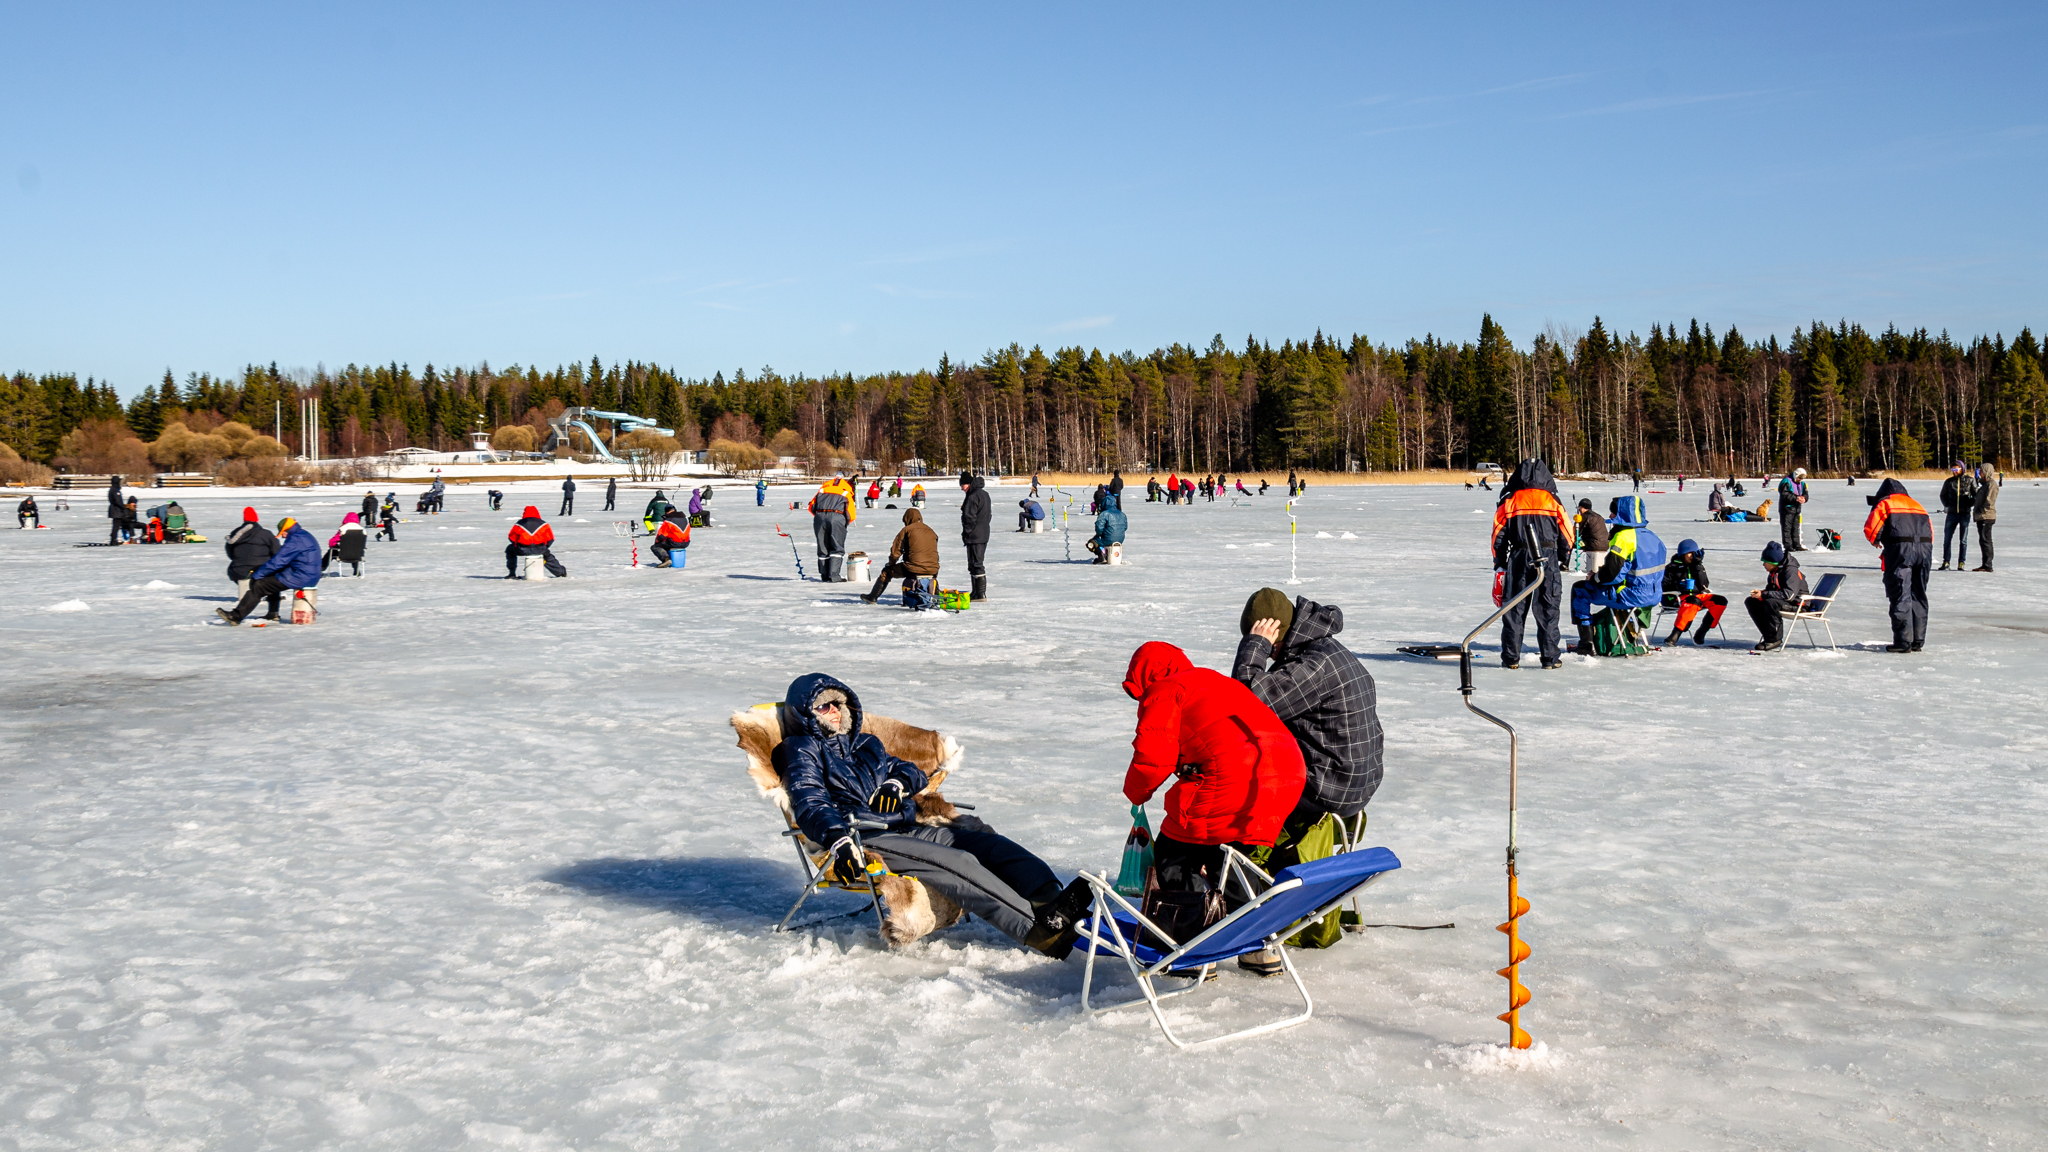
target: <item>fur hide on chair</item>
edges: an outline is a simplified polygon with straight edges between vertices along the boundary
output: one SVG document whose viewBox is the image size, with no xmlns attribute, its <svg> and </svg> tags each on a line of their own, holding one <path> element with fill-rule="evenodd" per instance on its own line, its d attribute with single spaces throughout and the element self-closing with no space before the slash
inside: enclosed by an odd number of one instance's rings
<svg viewBox="0 0 2048 1152">
<path fill-rule="evenodd" d="M 877 736 L 891 755 L 912 762 L 928 774 L 929 784 L 914 797 L 918 823 L 939 826 L 980 821 L 961 813 L 938 792 L 938 787 L 960 764 L 964 752 L 952 737 L 868 712 L 863 716 L 863 732 Z M 876 883 L 884 906 L 883 937 L 892 946 L 906 944 L 959 921 L 965 915 L 956 903 L 913 878 L 891 874 Z M 782 740 L 781 704 L 765 704 L 732 714 L 730 722 L 737 735 L 737 745 L 747 756 L 747 771 L 761 796 L 775 805 L 789 827 L 796 827 L 789 798 L 772 760 L 773 750 Z M 823 848 L 804 837 L 801 844 L 821 866 L 824 861 Z"/>
</svg>

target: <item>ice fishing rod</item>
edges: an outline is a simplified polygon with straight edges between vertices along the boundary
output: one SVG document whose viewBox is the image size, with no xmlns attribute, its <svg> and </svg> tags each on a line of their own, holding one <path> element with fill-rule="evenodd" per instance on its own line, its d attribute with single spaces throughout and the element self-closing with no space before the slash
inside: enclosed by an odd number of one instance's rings
<svg viewBox="0 0 2048 1152">
<path fill-rule="evenodd" d="M 1061 522 L 1066 561 L 1072 562 L 1070 529 L 1068 525 L 1068 512 L 1073 502 L 1071 495 L 1066 494 L 1056 482 L 1053 486 L 1053 492 L 1055 499 L 1061 496 L 1066 496 L 1066 503 L 1061 509 Z"/>
<path fill-rule="evenodd" d="M 1530 992 L 1519 980 L 1519 965 L 1531 955 L 1531 949 L 1519 936 L 1518 922 L 1530 909 L 1529 901 L 1519 895 L 1516 832 L 1518 737 L 1513 726 L 1473 704 L 1472 656 L 1470 646 L 1474 639 L 1513 608 L 1528 600 L 1539 588 L 1548 574 L 1546 565 L 1538 565 L 1534 581 L 1509 599 L 1464 638 L 1458 649 L 1460 657 L 1460 691 L 1468 710 L 1507 732 L 1510 742 L 1506 870 L 1508 881 L 1508 914 L 1506 922 L 1496 928 L 1508 938 L 1508 965 L 1496 973 L 1509 981 L 1508 1010 L 1496 1018 L 1508 1024 L 1509 1048 L 1526 1049 L 1532 1045 L 1531 1036 L 1519 1026 L 1519 1010 L 1530 1001 Z"/>
<path fill-rule="evenodd" d="M 790 534 L 781 529 L 778 521 L 775 526 L 776 533 L 789 541 L 792 549 L 793 559 L 801 581 L 806 581 L 810 579 L 804 570 L 798 550 L 793 538 Z"/>
</svg>

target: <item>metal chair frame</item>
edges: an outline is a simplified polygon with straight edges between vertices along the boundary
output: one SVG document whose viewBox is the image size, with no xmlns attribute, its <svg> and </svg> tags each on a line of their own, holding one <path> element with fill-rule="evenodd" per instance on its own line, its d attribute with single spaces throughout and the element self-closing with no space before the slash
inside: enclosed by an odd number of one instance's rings
<svg viewBox="0 0 2048 1152">
<path fill-rule="evenodd" d="M 1831 651 L 1838 651 L 1832 632 L 1829 614 L 1833 603 L 1840 598 L 1840 588 L 1847 578 L 1846 573 L 1823 573 L 1820 584 L 1828 587 L 1828 596 L 1819 595 L 1818 591 L 1801 596 L 1791 612 L 1779 612 L 1781 619 L 1785 621 L 1788 636 L 1791 622 L 1802 622 L 1809 641 L 1809 648 L 1818 649 L 1811 630 L 1811 621 L 1822 622 Z M 1816 604 L 1820 607 L 1816 610 L 1811 607 Z"/>
<path fill-rule="evenodd" d="M 1303 925 L 1320 919 L 1387 874 L 1383 871 L 1367 877 L 1317 910 L 1298 917 L 1286 926 L 1243 948 L 1237 955 L 1264 949 L 1276 951 L 1303 1004 L 1299 1014 L 1196 1042 L 1181 1038 L 1167 1022 L 1160 1006 L 1163 1001 L 1194 992 L 1209 980 L 1218 963 L 1213 961 L 1190 971 L 1175 971 L 1176 962 L 1257 909 L 1301 885 L 1299 878 L 1279 883 L 1236 850 L 1224 844 L 1224 874 L 1218 890 L 1227 891 L 1233 880 L 1248 892 L 1253 877 L 1263 881 L 1265 888 L 1238 908 L 1185 943 L 1177 943 L 1115 889 L 1114 882 L 1103 875 L 1082 873 L 1097 897 L 1081 941 L 1087 949 L 1082 992 L 1083 1011 L 1099 1013 L 1145 1004 L 1166 1038 L 1179 1050 L 1199 1048 L 1297 1026 L 1313 1017 L 1313 1001 L 1283 942 Z M 1142 996 L 1110 1004 L 1092 1003 L 1092 984 L 1097 953 L 1105 950 L 1123 958 Z M 1124 936 L 1122 925 L 1106 911 L 1112 901 L 1146 931 L 1174 946 L 1155 962 L 1141 966 L 1134 942 Z M 1153 982 L 1162 976 L 1190 981 L 1187 987 L 1160 993 Z"/>
</svg>

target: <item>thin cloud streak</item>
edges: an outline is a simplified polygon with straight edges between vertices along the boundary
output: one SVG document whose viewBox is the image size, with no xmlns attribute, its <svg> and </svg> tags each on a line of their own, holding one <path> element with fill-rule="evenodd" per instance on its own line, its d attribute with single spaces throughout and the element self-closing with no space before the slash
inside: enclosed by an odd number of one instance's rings
<svg viewBox="0 0 2048 1152">
<path fill-rule="evenodd" d="M 1697 96 L 1655 97 L 1619 103 L 1547 117 L 1551 120 L 1564 120 L 1601 115 L 1609 115 L 1658 110 L 1746 98 L 1766 94 L 1769 90 L 1753 90 Z"/>
</svg>

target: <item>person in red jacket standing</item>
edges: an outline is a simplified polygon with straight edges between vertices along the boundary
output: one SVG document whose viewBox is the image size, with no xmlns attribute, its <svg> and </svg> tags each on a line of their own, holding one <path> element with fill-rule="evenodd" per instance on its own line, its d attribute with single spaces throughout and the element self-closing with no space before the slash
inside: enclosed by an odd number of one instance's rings
<svg viewBox="0 0 2048 1152">
<path fill-rule="evenodd" d="M 520 519 L 516 521 L 508 536 L 509 542 L 505 553 L 508 567 L 507 579 L 517 575 L 517 558 L 522 555 L 539 555 L 543 557 L 546 569 L 553 576 L 559 578 L 567 576 L 566 568 L 553 556 L 550 547 L 554 540 L 552 529 L 539 515 L 536 506 L 526 506 Z"/>
<path fill-rule="evenodd" d="M 1132 804 L 1145 804 L 1170 776 L 1180 777 L 1165 797 L 1165 816 L 1155 843 L 1155 862 L 1161 887 L 1199 890 L 1198 876 L 1212 889 L 1221 881 L 1222 844 L 1271 845 L 1303 793 L 1307 772 L 1296 741 L 1283 722 L 1248 687 L 1216 671 L 1195 667 L 1181 649 L 1162 642 L 1147 642 L 1134 652 L 1122 688 L 1139 703 L 1133 755 L 1123 789 Z"/>
</svg>

